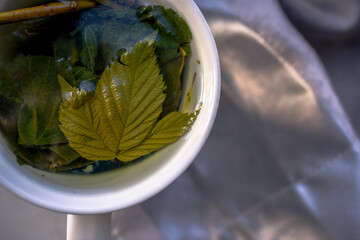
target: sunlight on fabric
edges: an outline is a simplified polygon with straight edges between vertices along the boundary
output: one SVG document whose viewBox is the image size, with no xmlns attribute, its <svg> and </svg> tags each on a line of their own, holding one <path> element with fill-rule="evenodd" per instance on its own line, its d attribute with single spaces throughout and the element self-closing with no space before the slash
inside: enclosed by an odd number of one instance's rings
<svg viewBox="0 0 360 240">
<path fill-rule="evenodd" d="M 295 184 L 294 188 L 295 188 L 299 196 L 309 209 L 316 215 L 317 215 L 317 209 L 316 204 L 314 201 L 312 194 L 303 183 L 299 182 L 300 183 Z"/>
<path fill-rule="evenodd" d="M 324 117 L 315 97 L 310 87 L 294 68 L 270 47 L 261 37 L 245 26 L 237 22 L 221 20 L 209 23 L 213 33 L 217 39 L 222 67 L 228 75 L 223 77 L 223 88 L 227 94 L 231 96 L 235 104 L 249 112 L 259 116 L 275 125 L 280 125 L 301 130 L 306 123 L 308 130 L 317 129 L 322 129 Z"/>
<path fill-rule="evenodd" d="M 327 239 L 324 235 L 316 226 L 308 222 L 304 219 L 297 215 L 283 212 L 277 212 L 270 221 L 268 218 L 265 223 L 264 221 L 260 229 L 258 239 L 265 240 L 275 240 L 273 239 L 282 240 L 306 239 L 317 240 L 322 240 Z"/>
</svg>

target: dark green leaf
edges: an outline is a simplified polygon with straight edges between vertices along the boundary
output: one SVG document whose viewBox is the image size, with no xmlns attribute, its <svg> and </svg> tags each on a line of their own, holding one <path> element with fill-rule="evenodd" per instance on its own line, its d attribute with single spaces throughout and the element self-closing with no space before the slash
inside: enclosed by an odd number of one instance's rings
<svg viewBox="0 0 360 240">
<path fill-rule="evenodd" d="M 75 169 L 80 168 L 82 168 L 94 163 L 93 161 L 90 161 L 86 159 L 80 157 L 68 164 L 64 165 L 55 164 L 51 164 L 48 169 L 49 170 L 55 172 L 61 172 Z"/>
<path fill-rule="evenodd" d="M 187 55 L 191 54 L 190 42 L 192 38 L 191 32 L 185 21 L 172 9 L 166 9 L 161 6 L 145 6 L 139 8 L 137 11 L 137 15 L 140 20 L 146 22 L 154 29 L 158 31 L 159 35 L 157 41 L 157 51 L 158 61 L 167 87 L 166 91 L 167 95 L 164 105 L 164 112 L 162 113 L 162 117 L 167 115 L 167 114 L 176 110 L 180 103 L 182 91 L 181 90 L 181 62 L 183 57 L 180 52 L 181 47 Z"/>
<path fill-rule="evenodd" d="M 54 42 L 53 41 L 54 56 L 57 61 L 65 61 L 69 63 L 69 65 L 74 66 L 76 62 L 80 61 L 80 48 L 77 44 L 75 38 L 67 34 L 65 34 L 61 36 Z"/>
<path fill-rule="evenodd" d="M 170 113 L 174 111 L 178 108 L 182 95 L 181 85 L 180 78 L 180 72 L 179 74 L 181 63 L 181 58 L 177 58 L 174 60 L 169 62 L 161 67 L 163 76 L 166 81 L 167 87 L 165 92 L 167 93 L 166 98 L 164 102 L 163 109 L 163 111 L 161 115 L 163 117 Z"/>
<path fill-rule="evenodd" d="M 183 59 L 178 49 L 183 49 L 187 54 L 191 53 L 190 45 L 191 33 L 184 20 L 172 10 L 157 6 L 146 8 L 144 12 L 139 11 L 139 20 L 135 10 L 121 8 L 104 11 L 107 7 L 103 7 L 85 12 L 86 19 L 71 33 L 64 34 L 53 43 L 55 58 L 35 56 L 19 56 L 5 68 L 0 68 L 0 94 L 15 106 L 13 118 L 0 117 L 2 128 L 14 129 L 7 133 L 12 140 L 11 142 L 19 159 L 38 168 L 53 171 L 60 171 L 87 166 L 93 162 L 78 156 L 77 151 L 91 160 L 105 160 L 117 157 L 123 161 L 129 161 L 156 150 L 177 139 L 188 130 L 195 116 L 173 112 L 178 106 L 181 96 L 181 86 L 180 77 Z M 63 85 L 63 106 L 65 114 L 62 124 L 69 135 L 67 140 L 58 127 L 58 112 L 61 93 L 57 79 L 57 74 Z M 145 48 L 126 53 L 140 41 L 152 41 L 156 39 L 156 56 L 145 57 L 149 49 Z M 75 132 L 88 123 L 95 129 L 99 128 L 96 135 L 86 132 L 82 135 Z M 155 79 L 160 77 L 156 58 L 167 86 L 165 92 L 167 96 L 164 102 L 164 84 L 161 80 L 161 88 L 155 84 Z M 119 3 L 119 0 L 98 0 L 104 4 Z M 77 123 L 68 129 L 67 123 L 75 119 Z M 98 74 L 103 73 L 103 79 L 98 83 Z M 73 144 L 75 151 L 67 144 L 68 139 Z M 157 69 L 155 75 L 152 70 L 155 64 Z M 164 107 L 160 120 L 161 105 Z M 112 70 L 105 68 L 116 65 Z M 50 54 L 47 50 L 40 53 Z M 10 120 L 16 124 L 9 124 Z M 78 117 L 83 114 L 85 118 Z M 88 144 L 93 148 L 88 149 Z"/>
<path fill-rule="evenodd" d="M 90 91 L 94 90 L 99 77 L 95 72 L 89 71 L 86 67 L 76 66 L 70 66 L 69 62 L 67 61 L 59 61 L 57 62 L 58 74 L 63 77 L 73 86 L 82 88 L 81 85 L 85 84 L 89 85 L 84 90 Z"/>
<path fill-rule="evenodd" d="M 123 23 L 119 22 L 108 22 L 103 24 L 98 28 L 100 37 L 100 41 L 101 53 L 106 65 L 109 65 L 113 60 L 118 58 L 117 53 L 118 49 L 124 49 L 129 50 L 133 47 L 140 41 L 150 41 L 156 39 L 156 32 L 150 28 L 145 24 L 138 22 L 134 24 Z"/>
<path fill-rule="evenodd" d="M 18 139 L 17 124 L 20 105 L 10 100 L 5 98 L 2 96 L 0 96 L 0 129 L 5 137 L 6 137 L 11 144 L 11 145 L 16 144 L 17 144 Z"/>
<path fill-rule="evenodd" d="M 86 28 L 90 28 L 96 37 L 96 44 L 98 53 L 95 59 L 95 71 L 98 73 L 102 73 L 114 60 L 119 58 L 118 51 L 122 49 L 129 50 L 133 47 L 140 41 L 152 41 L 156 39 L 157 35 L 157 31 L 152 29 L 152 28 L 138 19 L 135 10 L 129 9 L 112 9 L 108 10 L 100 9 L 95 9 L 86 12 L 82 16 L 81 24 L 78 31 L 86 32 Z M 87 56 L 85 59 L 81 58 L 83 65 L 88 66 Z M 85 51 L 81 52 L 85 55 Z"/>
<path fill-rule="evenodd" d="M 139 19 L 150 24 L 152 28 L 158 30 L 160 34 L 163 38 L 167 38 L 172 39 L 180 46 L 186 48 L 182 46 L 188 46 L 192 38 L 192 34 L 187 24 L 182 17 L 171 8 L 167 8 L 167 9 L 162 6 L 143 6 L 138 9 L 137 14 Z M 187 48 L 187 54 L 191 54 L 190 49 L 191 48 Z"/>
<path fill-rule="evenodd" d="M 57 80 L 57 70 L 54 58 L 42 56 L 27 56 L 19 55 L 13 62 L 9 63 L 8 68 L 9 72 L 14 76 L 13 80 L 18 89 L 17 89 L 21 104 L 18 127 L 19 133 L 19 143 L 26 145 L 41 145 L 63 143 L 67 141 L 58 127 L 58 119 L 57 111 L 60 101 L 60 95 L 59 86 Z"/>
<path fill-rule="evenodd" d="M 80 157 L 71 162 L 66 164 L 66 160 L 62 157 L 54 152 L 47 150 L 39 150 L 32 148 L 27 148 L 16 145 L 14 148 L 15 150 L 14 154 L 18 157 L 18 161 L 28 164 L 36 168 L 47 171 L 56 172 L 71 170 L 75 168 L 80 168 L 88 165 L 94 162 Z"/>
<path fill-rule="evenodd" d="M 22 95 L 21 90 L 22 84 L 21 86 L 21 81 L 18 81 L 15 79 L 22 78 L 22 74 L 21 73 L 17 73 L 17 75 L 14 75 L 10 72 L 4 68 L 0 66 L 0 94 L 8 99 L 18 103 L 20 103 Z"/>
<path fill-rule="evenodd" d="M 95 71 L 95 68 L 96 58 L 98 54 L 98 50 L 96 34 L 95 33 L 91 26 L 86 26 L 83 31 L 83 47 L 81 51 L 80 56 L 82 62 L 87 68 L 93 72 Z"/>
<path fill-rule="evenodd" d="M 49 147 L 49 151 L 50 150 L 55 153 L 62 159 L 58 160 L 60 161 L 54 162 L 54 164 L 59 165 L 65 165 L 69 164 L 74 161 L 81 156 L 67 144 L 62 144 L 60 145 L 56 145 Z"/>
<path fill-rule="evenodd" d="M 58 127 L 58 110 L 59 104 L 54 104 L 53 102 L 45 103 L 40 103 L 36 106 L 30 106 L 26 104 L 23 104 L 20 110 L 19 118 L 18 122 L 19 140 L 19 144 L 24 145 L 40 145 L 57 144 L 66 142 L 66 139 Z"/>
<path fill-rule="evenodd" d="M 126 17 L 127 19 L 131 18 L 135 19 L 135 11 L 130 9 L 125 9 L 121 7 L 122 8 L 116 9 L 117 8 L 104 11 L 99 11 L 98 16 L 102 18 L 114 20 L 119 21 L 123 21 Z"/>
<path fill-rule="evenodd" d="M 106 6 L 113 8 L 117 10 L 121 9 L 125 9 L 129 7 L 127 6 L 131 6 L 135 4 L 135 0 L 94 0 L 97 2 Z"/>
</svg>

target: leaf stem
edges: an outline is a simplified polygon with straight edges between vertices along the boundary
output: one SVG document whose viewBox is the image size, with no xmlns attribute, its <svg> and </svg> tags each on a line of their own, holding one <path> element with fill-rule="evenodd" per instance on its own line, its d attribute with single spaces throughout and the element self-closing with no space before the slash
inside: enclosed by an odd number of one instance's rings
<svg viewBox="0 0 360 240">
<path fill-rule="evenodd" d="M 179 47 L 179 50 L 182 58 L 181 60 L 181 64 L 179 73 L 179 77 L 181 76 L 184 66 L 185 62 L 185 58 L 187 54 L 186 54 L 185 50 L 181 47 Z"/>
<path fill-rule="evenodd" d="M 44 17 L 72 12 L 86 9 L 94 7 L 98 4 L 94 1 L 88 1 L 83 0 L 79 1 L 56 2 L 38 6 L 9 11 L 0 13 L 0 24 L 3 24 L 16 22 L 31 19 Z"/>
</svg>

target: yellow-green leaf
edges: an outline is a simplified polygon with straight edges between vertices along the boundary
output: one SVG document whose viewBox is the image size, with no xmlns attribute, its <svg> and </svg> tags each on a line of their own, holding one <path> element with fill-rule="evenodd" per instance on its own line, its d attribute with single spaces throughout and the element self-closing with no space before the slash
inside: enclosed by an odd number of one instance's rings
<svg viewBox="0 0 360 240">
<path fill-rule="evenodd" d="M 75 106 L 70 102 L 79 102 L 79 99 L 75 97 L 74 99 L 70 98 L 73 96 L 81 96 L 80 90 L 69 85 L 64 79 L 59 77 L 59 80 L 62 91 L 63 101 L 60 106 L 59 116 L 60 128 L 68 140 L 71 147 L 75 150 L 83 157 L 89 160 L 110 160 L 115 158 L 115 153 L 114 155 L 115 148 L 108 148 L 112 141 L 107 141 L 106 137 L 106 133 L 102 128 L 98 115 L 94 110 L 94 98 L 83 102 L 81 106 Z"/>
<path fill-rule="evenodd" d="M 144 43 L 138 43 L 131 53 L 122 55 L 121 59 L 121 63 L 115 62 L 113 66 L 114 71 L 105 71 L 104 75 L 105 77 L 100 80 L 96 90 L 96 95 L 100 101 L 97 101 L 101 115 L 110 121 L 112 129 L 118 129 L 116 135 L 119 150 L 127 150 L 137 145 L 148 135 L 161 112 L 165 96 L 163 92 L 165 87 L 156 59 L 154 44 Z M 115 109 L 115 105 L 109 105 L 113 102 L 117 104 Z M 114 119 L 118 121 L 111 121 Z"/>
<path fill-rule="evenodd" d="M 93 97 L 91 92 L 85 92 L 84 90 L 76 89 L 78 88 L 72 86 L 68 83 L 66 81 L 63 77 L 59 75 L 58 78 L 60 86 L 62 91 L 62 95 L 63 105 L 68 105 L 69 103 L 72 107 L 77 108 L 79 108 L 83 103 L 89 100 Z"/>
<path fill-rule="evenodd" d="M 162 105 L 165 98 L 164 89 L 164 84 L 156 59 L 154 45 L 146 42 L 137 44 L 131 52 L 122 55 L 121 60 L 121 64 L 116 61 L 109 68 L 105 70 L 97 85 L 94 95 L 90 99 L 82 97 L 85 95 L 79 90 L 70 86 L 64 79 L 58 78 L 62 89 L 63 101 L 61 105 L 59 114 L 60 128 L 68 140 L 71 147 L 75 150 L 83 157 L 90 160 L 110 160 L 115 159 L 120 152 L 135 147 L 145 139 L 152 129 L 162 110 Z M 81 97 L 80 106 L 71 103 L 78 101 Z"/>
<path fill-rule="evenodd" d="M 196 118 L 197 113 L 193 114 L 189 114 L 178 112 L 173 112 L 163 118 L 156 124 L 154 128 L 151 132 L 143 142 L 137 146 L 127 151 L 121 152 L 117 155 L 118 160 L 126 162 L 131 161 L 142 156 L 148 155 L 150 153 L 160 149 L 165 146 L 177 140 L 184 134 L 189 130 L 192 124 Z"/>
</svg>

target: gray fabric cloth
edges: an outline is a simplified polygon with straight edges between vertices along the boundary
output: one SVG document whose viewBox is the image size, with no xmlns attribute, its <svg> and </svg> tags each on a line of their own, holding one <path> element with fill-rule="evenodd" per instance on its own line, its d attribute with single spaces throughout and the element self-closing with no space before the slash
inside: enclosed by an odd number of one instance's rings
<svg viewBox="0 0 360 240">
<path fill-rule="evenodd" d="M 191 167 L 175 182 L 155 197 L 137 206 L 113 213 L 113 239 L 196 240 L 276 240 L 352 240 L 360 238 L 359 224 L 360 220 L 360 161 L 360 148 L 358 136 L 360 132 L 360 53 L 359 29 L 360 19 L 360 1 L 354 0 L 196 0 L 208 21 L 218 46 L 222 69 L 222 95 L 218 115 L 212 132 L 205 146 Z M 13 224 L 0 216 L 2 233 L 9 239 L 19 239 L 20 231 L 9 230 L 8 225 L 25 226 L 39 231 L 43 237 L 55 232 L 49 230 L 48 221 L 28 223 L 24 220 L 12 218 Z M 53 218 L 54 214 L 34 209 L 33 217 Z M 1 198 L 6 201 L 12 200 L 2 190 Z M 6 213 L 10 206 L 2 204 L 1 212 Z M 55 239 L 64 239 L 65 233 L 63 228 L 64 235 L 51 235 Z M 22 204 L 22 210 L 30 207 Z M 48 239 L 30 235 L 36 239 Z"/>
<path fill-rule="evenodd" d="M 348 39 L 359 33 L 360 17 L 360 2 L 357 0 L 344 0 L 340 1 L 334 0 L 279 0 L 289 18 L 301 32 L 303 34 L 307 37 L 313 40 L 330 41 L 338 41 Z"/>
<path fill-rule="evenodd" d="M 358 57 L 359 45 L 356 41 L 360 7 L 358 1 L 285 1 L 278 2 L 269 0 L 197 0 L 198 4 L 206 17 L 217 42 L 222 68 L 222 96 L 218 116 L 212 133 L 205 147 L 192 166 L 178 181 L 153 199 L 146 202 L 144 206 L 159 227 L 165 239 L 259 239 L 263 240 L 278 239 L 357 239 L 360 235 L 358 226 L 360 222 L 359 187 L 359 141 L 354 129 L 359 129 L 359 87 L 357 76 L 359 65 Z M 325 42 L 338 42 L 337 48 Z M 288 19 L 295 23 L 296 29 Z M 345 42 L 354 39 L 354 43 Z"/>
</svg>

